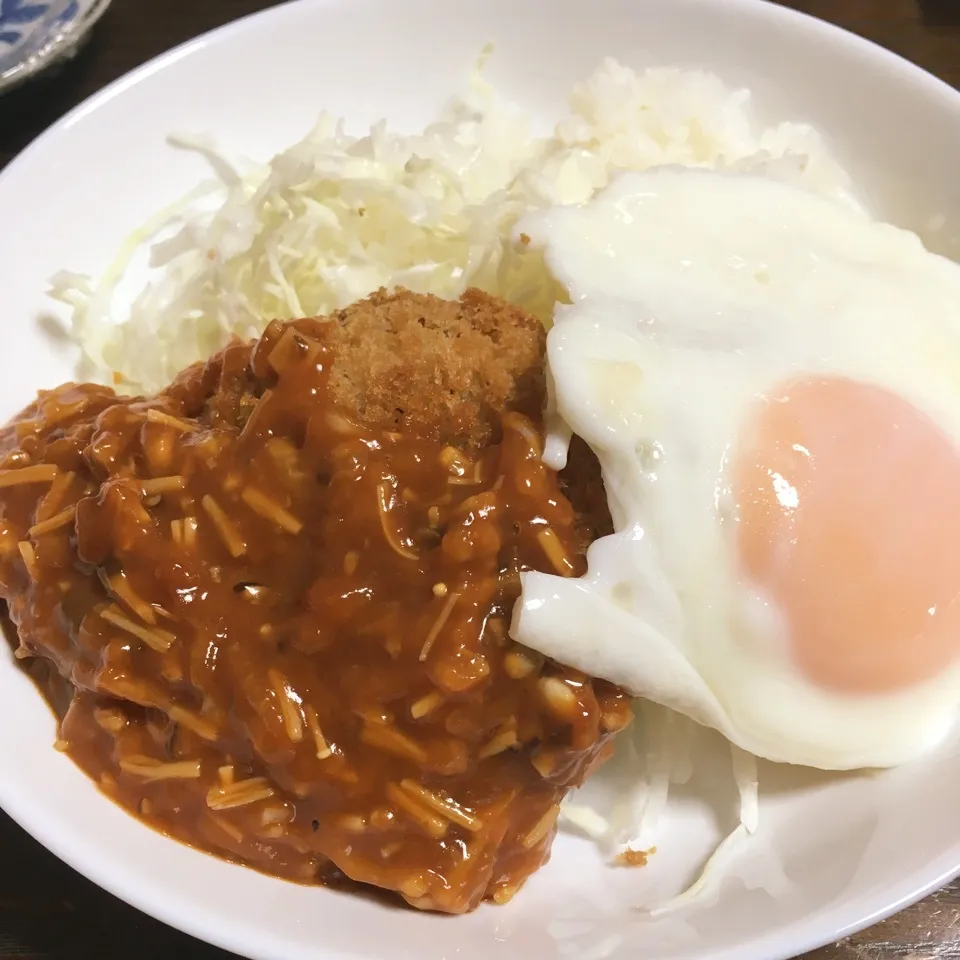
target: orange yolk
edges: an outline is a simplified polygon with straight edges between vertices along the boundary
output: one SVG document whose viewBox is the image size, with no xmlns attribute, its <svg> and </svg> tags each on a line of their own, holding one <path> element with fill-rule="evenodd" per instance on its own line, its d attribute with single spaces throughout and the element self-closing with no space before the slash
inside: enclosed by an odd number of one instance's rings
<svg viewBox="0 0 960 960">
<path fill-rule="evenodd" d="M 921 412 L 893 393 L 844 378 L 795 381 L 759 403 L 733 472 L 734 493 L 739 507 L 738 549 L 743 571 L 777 606 L 786 623 L 794 661 L 809 679 L 821 686 L 849 692 L 888 691 L 934 677 L 960 653 L 960 455 L 948 438 Z"/>
</svg>

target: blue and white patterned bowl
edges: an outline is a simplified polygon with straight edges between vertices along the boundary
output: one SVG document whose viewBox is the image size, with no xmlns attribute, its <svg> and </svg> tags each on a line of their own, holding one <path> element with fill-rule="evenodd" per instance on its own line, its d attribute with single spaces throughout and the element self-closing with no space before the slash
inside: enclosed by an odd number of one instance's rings
<svg viewBox="0 0 960 960">
<path fill-rule="evenodd" d="M 40 71 L 55 60 L 74 53 L 93 25 L 109 6 L 110 0 L 0 0 L 0 93 Z"/>
</svg>

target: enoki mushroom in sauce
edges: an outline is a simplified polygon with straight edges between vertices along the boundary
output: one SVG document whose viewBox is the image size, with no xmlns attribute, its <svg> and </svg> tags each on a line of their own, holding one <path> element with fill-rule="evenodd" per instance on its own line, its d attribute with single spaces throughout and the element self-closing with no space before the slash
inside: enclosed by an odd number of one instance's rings
<svg viewBox="0 0 960 960">
<path fill-rule="evenodd" d="M 622 693 L 514 645 L 506 629 L 522 569 L 538 568 L 569 576 L 582 572 L 573 510 L 540 458 L 539 426 L 515 412 L 504 418 L 501 442 L 478 452 L 364 427 L 328 399 L 329 354 L 320 322 L 300 321 L 285 327 L 274 323 L 256 346 L 233 345 L 205 365 L 191 368 L 157 399 L 121 399 L 103 387 L 69 385 L 43 395 L 0 434 L 0 589 L 20 634 L 20 657 L 45 657 L 76 688 L 57 743 L 119 804 L 174 837 L 262 870 L 307 882 L 359 881 L 396 891 L 416 907 L 462 913 L 486 896 L 503 903 L 548 856 L 561 799 L 608 753 L 611 735 L 630 720 Z"/>
</svg>

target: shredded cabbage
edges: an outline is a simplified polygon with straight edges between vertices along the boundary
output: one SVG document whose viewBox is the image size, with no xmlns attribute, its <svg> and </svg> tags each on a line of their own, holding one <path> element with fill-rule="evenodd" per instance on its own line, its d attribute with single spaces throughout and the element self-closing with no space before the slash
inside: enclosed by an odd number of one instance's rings
<svg viewBox="0 0 960 960">
<path fill-rule="evenodd" d="M 661 821 L 667 807 L 671 785 L 687 783 L 693 772 L 691 753 L 693 739 L 700 728 L 688 718 L 649 701 L 636 701 L 636 731 L 620 738 L 612 768 L 599 774 L 613 791 L 591 791 L 585 800 L 577 794 L 569 795 L 561 810 L 560 822 L 593 840 L 612 857 L 630 851 L 655 852 L 658 847 Z M 688 887 L 650 909 L 651 917 L 663 916 L 714 898 L 729 868 L 741 854 L 747 841 L 758 830 L 759 810 L 757 758 L 733 744 L 729 744 L 732 770 L 740 801 L 739 821 L 735 829 L 722 840 Z"/>
<path fill-rule="evenodd" d="M 519 216 L 544 206 L 585 201 L 618 171 L 668 164 L 739 167 L 782 162 L 782 175 L 808 180 L 818 191 L 844 195 L 848 183 L 812 128 L 792 123 L 757 132 L 749 115 L 749 92 L 730 90 L 714 75 L 661 67 L 638 74 L 610 59 L 571 95 L 569 111 L 550 137 L 532 137 L 529 119 L 520 108 L 502 99 L 482 75 L 483 55 L 463 96 L 452 101 L 439 120 L 413 136 L 398 135 L 380 121 L 362 138 L 346 134 L 344 122 L 324 113 L 307 136 L 265 164 L 231 157 L 209 137 L 179 136 L 169 142 L 206 158 L 214 176 L 132 233 L 98 281 L 66 271 L 53 278 L 50 294 L 70 307 L 73 337 L 83 353 L 83 377 L 115 383 L 130 391 L 158 391 L 186 365 L 205 358 L 233 336 L 255 337 L 272 318 L 327 314 L 383 287 L 396 285 L 453 298 L 471 284 L 509 299 L 548 322 L 561 291 L 549 275 L 539 254 L 510 239 Z"/>
<path fill-rule="evenodd" d="M 731 743 L 730 746 L 734 777 L 740 799 L 740 822 L 735 829 L 724 838 L 713 852 L 692 884 L 677 895 L 653 908 L 649 913 L 654 917 L 659 917 L 698 903 L 707 898 L 715 896 L 730 867 L 737 859 L 747 839 L 756 832 L 759 818 L 757 758 Z"/>
</svg>

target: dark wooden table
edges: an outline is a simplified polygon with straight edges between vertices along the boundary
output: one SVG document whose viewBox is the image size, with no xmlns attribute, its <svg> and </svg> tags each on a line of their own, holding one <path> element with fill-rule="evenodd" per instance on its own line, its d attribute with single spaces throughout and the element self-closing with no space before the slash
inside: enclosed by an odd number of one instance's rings
<svg viewBox="0 0 960 960">
<path fill-rule="evenodd" d="M 0 958 L 30 960 L 228 960 L 228 955 L 173 931 L 111 897 L 65 866 L 0 813 Z M 53 74 L 0 98 L 0 169 L 42 131 L 78 102 L 149 58 L 193 36 L 254 11 L 276 5 L 277 0 L 116 0 L 80 56 Z M 834 21 L 895 51 L 960 88 L 960 0 L 785 0 L 785 5 Z M 960 960 L 960 887 L 960 883 L 851 940 L 817 951 L 805 960 Z"/>
</svg>

